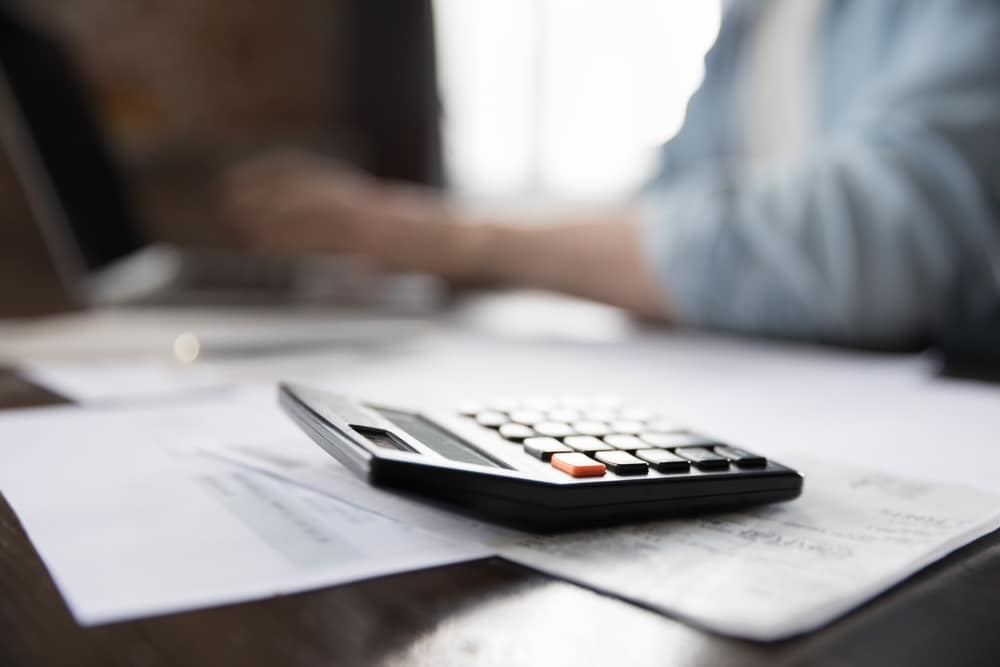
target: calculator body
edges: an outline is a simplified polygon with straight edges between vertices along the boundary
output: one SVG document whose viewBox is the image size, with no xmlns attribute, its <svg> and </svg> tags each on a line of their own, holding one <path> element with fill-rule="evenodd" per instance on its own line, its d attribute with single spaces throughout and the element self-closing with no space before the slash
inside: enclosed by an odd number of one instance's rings
<svg viewBox="0 0 1000 667">
<path fill-rule="evenodd" d="M 442 502 L 459 511 L 522 529 L 546 532 L 651 519 L 793 499 L 800 494 L 804 478 L 799 473 L 772 460 L 700 436 L 701 441 L 682 439 L 692 431 L 674 431 L 678 442 L 696 442 L 709 452 L 682 464 L 685 446 L 655 448 L 642 441 L 631 452 L 611 433 L 602 438 L 586 437 L 622 445 L 583 453 L 570 448 L 549 453 L 530 448 L 542 439 L 562 442 L 586 434 L 576 433 L 558 438 L 540 435 L 512 439 L 501 435 L 500 425 L 484 426 L 474 413 L 454 411 L 416 412 L 374 405 L 300 385 L 280 384 L 279 401 L 286 413 L 324 450 L 368 483 Z M 697 461 L 715 451 L 740 452 L 748 466 L 720 457 Z M 652 460 L 642 472 L 634 460 Z M 583 466 L 566 468 L 565 461 L 584 462 Z M 642 436 L 654 440 L 654 432 Z M 535 425 L 541 429 L 552 421 Z"/>
</svg>

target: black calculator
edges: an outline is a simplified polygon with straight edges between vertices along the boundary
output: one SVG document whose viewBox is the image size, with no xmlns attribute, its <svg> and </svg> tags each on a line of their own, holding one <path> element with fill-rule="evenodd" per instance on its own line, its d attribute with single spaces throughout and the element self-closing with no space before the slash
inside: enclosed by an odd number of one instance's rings
<svg viewBox="0 0 1000 667">
<path fill-rule="evenodd" d="M 676 422 L 654 410 L 610 398 L 583 397 L 506 399 L 463 404 L 454 410 L 418 412 L 372 404 L 298 385 L 280 384 L 279 401 L 287 413 L 320 447 L 369 483 L 441 501 L 457 509 L 512 526 L 543 532 L 673 516 L 692 512 L 790 500 L 801 494 L 803 475 L 763 455 L 712 438 Z"/>
</svg>

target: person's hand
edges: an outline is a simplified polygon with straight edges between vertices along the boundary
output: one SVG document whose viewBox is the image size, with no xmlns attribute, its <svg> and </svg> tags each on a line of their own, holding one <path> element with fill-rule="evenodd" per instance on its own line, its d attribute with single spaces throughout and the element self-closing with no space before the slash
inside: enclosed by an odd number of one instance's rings
<svg viewBox="0 0 1000 667">
<path fill-rule="evenodd" d="M 305 153 L 287 151 L 260 158 L 238 168 L 226 178 L 224 195 L 227 217 L 247 244 L 255 250 L 271 253 L 305 253 L 328 252 L 353 254 L 367 258 L 378 267 L 395 270 L 431 272 L 456 281 L 464 281 L 468 276 L 471 236 L 466 226 L 460 225 L 441 197 L 431 191 L 411 186 L 381 183 L 354 168 Z"/>
<path fill-rule="evenodd" d="M 531 226 L 515 220 L 459 220 L 442 197 L 426 189 L 378 182 L 358 171 L 308 154 L 286 152 L 257 160 L 236 170 L 227 181 L 228 216 L 250 246 L 261 251 L 279 253 L 343 252 L 364 257 L 382 269 L 433 273 L 457 284 L 526 286 L 552 289 L 614 304 L 650 317 L 669 319 L 669 309 L 641 252 L 636 210 L 626 209 L 535 221 Z"/>
</svg>

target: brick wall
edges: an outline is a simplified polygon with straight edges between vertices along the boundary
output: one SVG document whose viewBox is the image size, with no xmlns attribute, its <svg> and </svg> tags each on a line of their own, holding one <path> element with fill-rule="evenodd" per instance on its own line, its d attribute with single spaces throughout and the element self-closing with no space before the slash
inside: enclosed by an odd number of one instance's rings
<svg viewBox="0 0 1000 667">
<path fill-rule="evenodd" d="M 216 225 L 205 224 L 213 178 L 223 167 L 264 147 L 279 144 L 310 146 L 333 152 L 348 152 L 346 127 L 337 97 L 343 70 L 338 3 L 333 0 L 257 0 L 253 3 L 205 2 L 201 0 L 19 0 L 15 4 L 29 17 L 50 32 L 68 49 L 87 84 L 114 149 L 135 184 L 158 235 L 177 241 L 210 242 L 223 238 Z"/>
<path fill-rule="evenodd" d="M 197 0 L 8 0 L 4 3 L 55 38 L 68 51 L 91 97 L 114 155 L 122 166 L 145 221 L 156 238 L 184 244 L 226 244 L 229 236 L 214 216 L 214 184 L 227 167 L 266 148 L 280 146 L 306 147 L 357 162 L 380 175 L 434 183 L 439 172 L 436 104 L 429 0 L 258 0 L 238 3 Z M 5 157 L 0 154 L 0 281 L 28 265 L 51 280 L 51 268 L 44 264 L 44 252 Z M 0 315 L 11 312 L 10 301 L 0 284 Z"/>
<path fill-rule="evenodd" d="M 227 231 L 214 221 L 214 183 L 227 166 L 262 149 L 278 145 L 303 146 L 350 158 L 353 138 L 340 92 L 345 89 L 345 3 L 337 0 L 259 0 L 237 3 L 196 0 L 11 0 L 10 6 L 55 38 L 68 50 L 88 89 L 112 149 L 137 197 L 138 208 L 155 236 L 178 243 L 226 244 Z M 0 155 L 0 277 L 25 276 L 39 296 L 51 297 L 54 280 L 44 250 L 5 157 Z M 19 292 L 17 308 L 0 290 L 0 312 L 35 312 L 34 300 Z"/>
</svg>

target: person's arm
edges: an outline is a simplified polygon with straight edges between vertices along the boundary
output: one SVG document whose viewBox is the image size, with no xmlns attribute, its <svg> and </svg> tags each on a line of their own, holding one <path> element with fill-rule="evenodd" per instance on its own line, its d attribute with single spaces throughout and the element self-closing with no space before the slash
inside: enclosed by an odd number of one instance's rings
<svg viewBox="0 0 1000 667">
<path fill-rule="evenodd" d="M 690 325 L 747 333 L 877 347 L 898 347 L 935 338 L 965 309 L 981 309 L 1000 299 L 1000 182 L 996 181 L 1000 139 L 1000 6 L 993 0 L 963 0 L 937 3 L 897 2 L 891 40 L 880 44 L 889 57 L 853 85 L 852 96 L 829 101 L 838 108 L 827 137 L 805 160 L 766 182 L 730 181 L 718 174 L 692 173 L 658 186 L 645 200 L 642 230 L 660 284 L 669 288 L 674 315 Z M 854 39 L 870 26 L 854 20 Z M 864 12 L 853 11 L 852 19 L 865 19 Z M 836 29 L 847 30 L 843 15 Z"/>
<path fill-rule="evenodd" d="M 637 211 L 629 209 L 602 214 L 549 220 L 540 225 L 483 224 L 470 227 L 469 233 L 478 236 L 478 249 L 468 256 L 477 258 L 468 273 L 474 281 L 550 289 L 615 305 L 652 319 L 670 320 L 670 312 L 662 288 L 658 285 L 640 246 Z"/>
<path fill-rule="evenodd" d="M 285 253 L 340 252 L 364 256 L 377 265 L 392 270 L 430 272 L 464 285 L 503 285 L 547 288 L 619 306 L 651 319 L 669 320 L 669 311 L 640 247 L 637 210 L 627 209 L 533 221 L 496 219 L 468 219 L 452 210 L 439 195 L 417 188 L 377 182 L 357 172 L 307 155 L 285 154 L 264 158 L 241 169 L 230 177 L 228 197 L 230 213 L 250 245 L 262 251 Z"/>
</svg>

